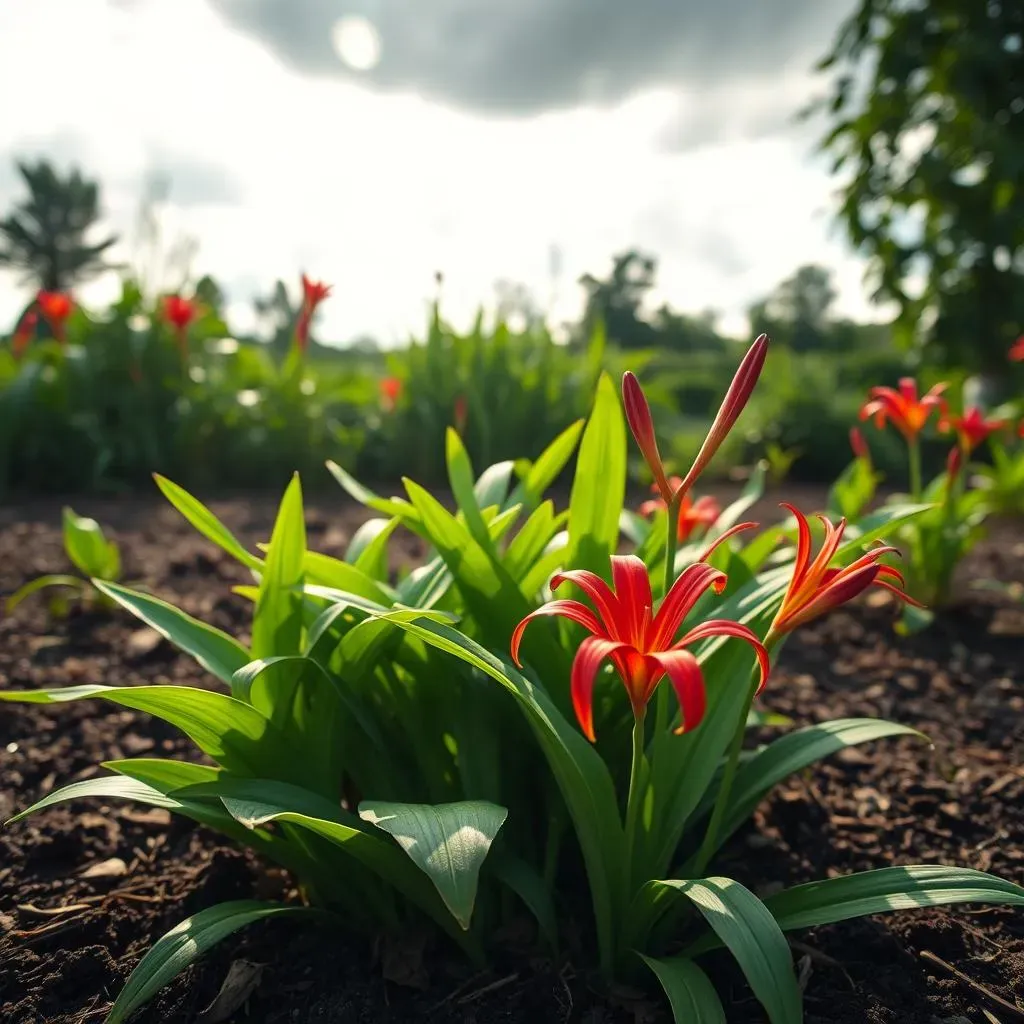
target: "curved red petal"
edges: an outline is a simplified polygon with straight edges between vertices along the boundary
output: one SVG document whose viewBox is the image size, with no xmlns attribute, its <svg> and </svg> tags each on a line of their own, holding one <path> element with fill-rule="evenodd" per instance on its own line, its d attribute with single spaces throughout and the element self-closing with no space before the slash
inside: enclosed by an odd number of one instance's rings
<svg viewBox="0 0 1024 1024">
<path fill-rule="evenodd" d="M 683 621 L 696 602 L 710 586 L 727 582 L 726 574 L 699 561 L 685 569 L 673 584 L 661 605 L 648 631 L 646 649 L 651 652 L 668 649 Z"/>
<path fill-rule="evenodd" d="M 587 570 L 569 570 L 554 574 L 550 582 L 551 590 L 557 590 L 563 582 L 569 582 L 579 587 L 593 601 L 599 616 L 604 622 L 606 632 L 611 633 L 621 618 L 620 603 L 605 580 L 597 574 Z"/>
<path fill-rule="evenodd" d="M 752 521 L 737 524 L 725 531 L 710 544 L 700 555 L 697 560 L 699 562 L 706 562 L 717 548 L 720 545 L 733 536 L 741 532 L 754 528 L 758 528 L 760 524 Z"/>
<path fill-rule="evenodd" d="M 643 645 L 643 633 L 650 616 L 653 605 L 653 598 L 648 570 L 642 560 L 634 555 L 611 557 L 613 586 L 620 605 L 622 624 L 627 631 L 619 636 L 639 649 Z"/>
<path fill-rule="evenodd" d="M 519 649 L 526 626 L 535 618 L 543 616 L 559 616 L 567 618 L 578 623 L 595 635 L 604 636 L 604 630 L 599 620 L 592 610 L 580 602 L 569 600 L 555 600 L 545 604 L 522 619 L 516 627 L 511 639 L 510 650 L 515 664 L 520 667 Z"/>
<path fill-rule="evenodd" d="M 691 652 L 682 649 L 655 653 L 649 655 L 666 674 L 675 692 L 681 710 L 681 725 L 674 731 L 677 735 L 691 731 L 699 725 L 705 715 L 706 707 L 706 694 L 703 677 L 699 664 Z"/>
<path fill-rule="evenodd" d="M 766 648 L 758 636 L 747 625 L 724 619 L 712 619 L 698 625 L 691 630 L 676 644 L 674 649 L 680 649 L 698 641 L 718 636 L 730 637 L 743 640 L 753 648 L 759 666 L 760 678 L 756 693 L 760 693 L 766 684 L 770 671 L 770 659 Z"/>
<path fill-rule="evenodd" d="M 596 738 L 594 732 L 592 698 L 594 679 L 601 662 L 604 658 L 628 645 L 601 637 L 587 637 L 580 645 L 573 661 L 571 673 L 571 698 L 578 721 L 585 736 L 593 743 Z"/>
</svg>

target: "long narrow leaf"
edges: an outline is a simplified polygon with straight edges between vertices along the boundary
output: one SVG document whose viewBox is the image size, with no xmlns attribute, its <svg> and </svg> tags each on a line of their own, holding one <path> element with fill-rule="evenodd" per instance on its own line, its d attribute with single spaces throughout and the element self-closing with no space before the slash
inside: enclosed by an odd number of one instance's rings
<svg viewBox="0 0 1024 1024">
<path fill-rule="evenodd" d="M 186 919 L 159 939 L 134 969 L 106 1019 L 106 1024 L 121 1024 L 179 974 L 220 941 L 246 925 L 276 916 L 303 914 L 323 920 L 331 919 L 325 912 L 307 907 L 278 905 L 249 900 L 239 900 L 220 904 L 202 911 Z"/>
<path fill-rule="evenodd" d="M 690 960 L 676 957 L 663 959 L 653 958 L 641 955 L 643 961 L 657 977 L 669 999 L 675 1024 L 727 1024 L 724 1009 L 710 981 L 702 970 Z"/>
<path fill-rule="evenodd" d="M 204 668 L 223 682 L 230 684 L 234 673 L 252 659 L 250 653 L 231 636 L 192 617 L 167 602 L 120 585 L 96 579 L 92 581 L 97 589 L 129 611 L 181 650 L 190 655 Z"/>
<path fill-rule="evenodd" d="M 754 993 L 765 1009 L 772 1024 L 799 1024 L 802 1020 L 802 997 L 793 968 L 789 946 L 777 922 L 763 902 L 738 882 L 724 877 L 713 877 L 697 881 L 667 880 L 651 884 L 672 889 L 686 897 L 695 905 L 721 941 L 735 957 Z"/>
</svg>

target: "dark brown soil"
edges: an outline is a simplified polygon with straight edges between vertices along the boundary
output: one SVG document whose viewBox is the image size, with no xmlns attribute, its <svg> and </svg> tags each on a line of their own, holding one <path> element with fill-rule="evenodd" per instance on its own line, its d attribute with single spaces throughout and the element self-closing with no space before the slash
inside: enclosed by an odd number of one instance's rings
<svg viewBox="0 0 1024 1024">
<path fill-rule="evenodd" d="M 839 612 L 792 638 L 767 695 L 768 706 L 800 723 L 859 715 L 891 717 L 927 732 L 935 748 L 901 739 L 849 751 L 783 785 L 728 847 L 719 869 L 764 894 L 790 883 L 891 864 L 960 863 L 1024 882 L 1024 608 L 1005 596 L 971 590 L 925 634 L 903 639 L 892 632 L 892 607 L 863 606 Z M 96 801 L 65 805 L 0 831 L 0 1021 L 15 1024 L 99 1022 L 142 951 L 182 917 L 225 899 L 286 894 L 288 882 L 205 831 L 159 811 Z M 568 967 L 509 952 L 492 973 L 479 975 L 435 950 L 426 952 L 427 988 L 416 990 L 385 980 L 384 964 L 417 952 L 375 949 L 362 940 L 302 925 L 275 922 L 235 935 L 166 990 L 137 1020 L 178 1024 L 200 1021 L 235 961 L 257 964 L 258 984 L 231 1020 L 265 1022 L 588 1022 L 661 1020 L 656 1000 L 609 1000 L 590 991 L 585 978 Z M 793 937 L 794 954 L 805 977 L 808 1024 L 920 1024 L 1024 1020 L 1024 913 L 989 908 L 914 911 L 821 928 Z M 189 744 L 157 720 L 94 702 L 48 708 L 0 707 L 0 813 L 4 818 L 57 786 L 95 774 L 100 760 L 130 756 L 194 756 Z M 39 600 L 0 620 L 0 687 L 15 688 L 83 683 L 202 682 L 194 664 L 125 616 L 78 610 L 67 621 L 51 622 Z M 244 634 L 246 607 L 228 589 L 244 575 L 158 500 L 83 504 L 78 509 L 112 525 L 125 557 L 125 575 L 222 628 Z M 43 572 L 67 571 L 59 536 L 59 505 L 40 503 L 0 511 L 0 595 Z M 1007 524 L 972 557 L 964 577 L 1024 582 L 1024 533 Z M 309 513 L 311 544 L 320 550 L 339 554 L 362 513 L 339 502 L 314 506 Z M 711 958 L 709 966 L 736 1023 L 763 1021 L 763 1015 L 728 958 Z M 258 499 L 215 504 L 215 510 L 248 542 L 266 538 L 274 511 L 271 501 Z M 423 553 L 410 537 L 402 554 L 413 561 Z M 985 995 L 981 986 L 1017 1009 L 1015 1016 Z"/>
</svg>

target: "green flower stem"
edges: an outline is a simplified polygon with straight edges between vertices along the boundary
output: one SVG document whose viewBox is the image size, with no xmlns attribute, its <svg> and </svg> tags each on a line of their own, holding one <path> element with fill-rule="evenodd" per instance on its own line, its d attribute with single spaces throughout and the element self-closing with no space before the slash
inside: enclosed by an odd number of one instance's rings
<svg viewBox="0 0 1024 1024">
<path fill-rule="evenodd" d="M 645 732 L 646 708 L 641 708 L 636 713 L 632 739 L 632 760 L 626 812 L 625 830 L 626 834 L 626 853 L 624 865 L 625 892 L 628 898 L 632 892 L 633 858 L 636 828 L 642 796 L 641 792 L 644 773 L 644 756 L 646 740 Z"/>
<path fill-rule="evenodd" d="M 908 443 L 908 464 L 911 495 L 915 501 L 920 501 L 922 488 L 922 479 L 920 445 L 919 441 L 916 437 Z"/>
<path fill-rule="evenodd" d="M 697 857 L 694 877 L 701 878 L 717 848 L 719 834 L 731 792 L 746 731 L 746 724 L 757 688 L 757 666 L 755 665 L 744 701 L 741 706 L 739 719 L 736 725 L 727 756 L 726 766 L 709 823 Z"/>
<path fill-rule="evenodd" d="M 678 545 L 678 523 L 684 493 L 681 488 L 672 498 L 668 504 L 666 546 L 665 551 L 663 599 L 668 593 L 675 580 L 674 568 Z M 669 726 L 669 708 L 670 704 L 669 693 L 665 686 L 661 685 L 656 692 L 655 700 L 656 714 L 656 735 L 661 736 Z"/>
</svg>

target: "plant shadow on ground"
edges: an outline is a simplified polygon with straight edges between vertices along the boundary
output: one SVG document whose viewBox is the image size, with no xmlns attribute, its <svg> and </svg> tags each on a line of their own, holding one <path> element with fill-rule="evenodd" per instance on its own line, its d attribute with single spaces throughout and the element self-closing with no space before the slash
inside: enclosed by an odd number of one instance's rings
<svg viewBox="0 0 1024 1024">
<path fill-rule="evenodd" d="M 891 607 L 859 606 L 838 612 L 793 637 L 765 695 L 768 707 L 802 724 L 849 716 L 890 717 L 928 733 L 934 748 L 906 739 L 850 749 L 781 785 L 723 851 L 719 867 L 763 896 L 789 883 L 895 864 L 940 862 L 970 866 L 1024 883 L 1024 607 L 997 595 L 965 591 L 958 607 L 939 616 L 932 631 L 907 639 L 893 635 Z M 85 802 L 53 808 L 0 832 L 0 1019 L 15 1024 L 98 1022 L 144 948 L 185 916 L 224 899 L 279 896 L 288 892 L 289 879 L 163 810 Z M 528 932 L 495 936 L 502 951 L 492 972 L 479 975 L 460 959 L 416 940 L 367 942 L 307 926 L 272 921 L 226 941 L 159 996 L 136 1020 L 177 1024 L 200 1020 L 236 960 L 258 965 L 248 976 L 257 983 L 231 1020 L 388 1024 L 392 1022 L 655 1021 L 662 1018 L 659 1001 L 627 991 L 600 997 L 572 967 L 535 956 Z M 1024 990 L 1024 921 L 1010 910 L 965 908 L 909 912 L 796 933 L 792 944 L 805 985 L 808 1024 L 925 1024 L 958 1018 L 981 1022 L 983 1007 L 1005 1019 L 980 986 L 1012 1005 Z M 94 775 L 97 761 L 130 756 L 192 756 L 189 744 L 158 720 L 98 703 L 50 707 L 10 706 L 0 714 L 0 814 L 6 817 L 61 784 Z M 49 623 L 40 602 L 0 620 L 0 686 L 199 682 L 200 669 L 131 619 L 77 611 L 67 622 Z M 246 629 L 246 604 L 229 593 L 231 584 L 244 582 L 241 571 L 156 500 L 122 503 L 112 525 L 125 554 L 125 576 L 232 634 Z M 60 542 L 58 505 L 5 509 L 0 520 L 0 593 L 9 594 L 28 577 L 66 568 Z M 1024 580 L 1024 549 L 1018 525 L 999 526 L 964 566 L 964 579 Z M 322 504 L 309 513 L 310 546 L 338 555 L 364 513 Z M 748 1024 L 765 1019 L 732 961 L 723 955 L 707 961 L 734 1023 Z M 273 502 L 257 500 L 213 506 L 246 541 L 266 539 Z M 410 563 L 423 556 L 419 541 L 409 537 L 401 555 Z"/>
</svg>

